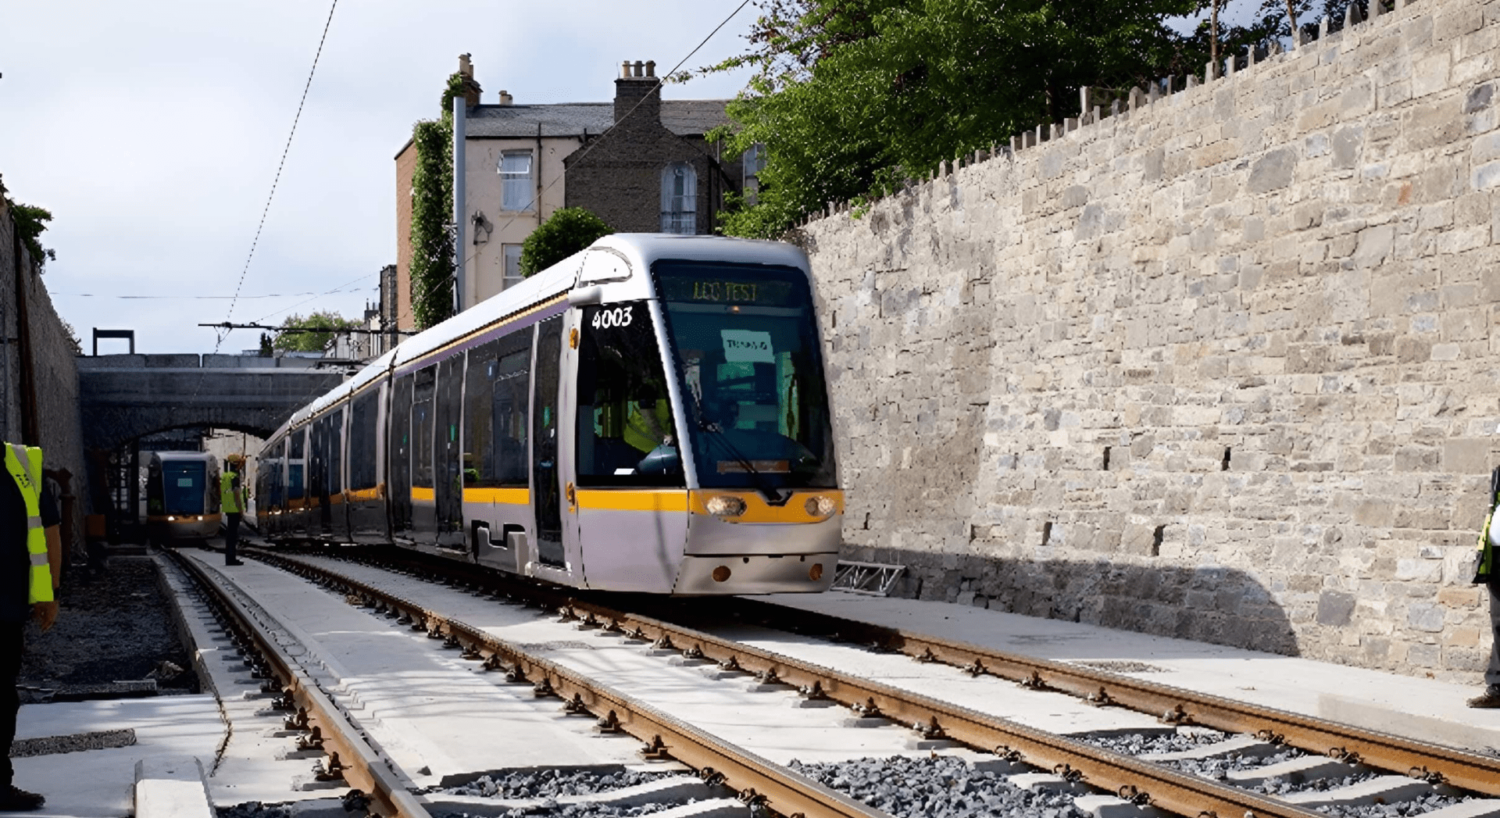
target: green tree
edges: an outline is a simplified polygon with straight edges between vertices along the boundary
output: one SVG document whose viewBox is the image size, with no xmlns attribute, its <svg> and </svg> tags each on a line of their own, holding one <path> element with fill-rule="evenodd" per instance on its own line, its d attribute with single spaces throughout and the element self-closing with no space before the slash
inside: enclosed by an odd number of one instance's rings
<svg viewBox="0 0 1500 818">
<path fill-rule="evenodd" d="M 318 311 L 305 316 L 294 314 L 284 319 L 281 325 L 282 329 L 274 341 L 274 348 L 287 351 L 320 351 L 325 349 L 338 331 L 360 326 L 358 322 L 344 318 L 330 311 Z"/>
<path fill-rule="evenodd" d="M 599 238 L 616 232 L 601 219 L 590 211 L 580 207 L 560 208 L 524 240 L 519 265 L 521 275 L 529 277 L 586 248 Z"/>
<path fill-rule="evenodd" d="M 44 268 L 46 261 L 56 259 L 55 250 L 42 247 L 40 237 L 53 217 L 50 211 L 40 207 L 13 203 L 12 210 L 15 226 L 20 236 L 23 245 L 38 268 Z"/>
<path fill-rule="evenodd" d="M 755 71 L 748 88 L 727 109 L 734 126 L 714 134 L 731 154 L 764 144 L 767 165 L 760 173 L 756 203 L 732 202 L 721 227 L 728 234 L 773 238 L 830 201 L 858 200 L 924 176 L 942 162 L 1008 141 L 1013 134 L 1080 114 L 1079 87 L 1087 86 L 1118 97 L 1161 77 L 1201 73 L 1212 49 L 1213 31 L 1207 22 L 1194 32 L 1179 34 L 1167 21 L 1208 8 L 1209 0 L 767 0 L 749 36 L 750 50 L 705 71 L 751 66 Z M 1258 26 L 1216 32 L 1228 54 L 1267 32 Z"/>
<path fill-rule="evenodd" d="M 412 186 L 412 213 L 410 235 L 412 250 L 410 293 L 414 316 L 419 328 L 426 328 L 442 321 L 453 314 L 453 291 L 456 268 L 451 220 L 453 204 L 452 101 L 455 96 L 463 94 L 471 81 L 456 72 L 449 77 L 440 101 L 441 113 L 438 120 L 417 122 L 413 129 L 413 145 L 416 155 Z"/>
</svg>

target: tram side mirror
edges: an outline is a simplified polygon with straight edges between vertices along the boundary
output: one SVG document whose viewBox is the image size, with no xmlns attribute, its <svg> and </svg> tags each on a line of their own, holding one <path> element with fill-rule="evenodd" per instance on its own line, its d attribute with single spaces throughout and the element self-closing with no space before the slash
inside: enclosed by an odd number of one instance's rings
<svg viewBox="0 0 1500 818">
<path fill-rule="evenodd" d="M 603 290 L 598 286 L 591 286 L 573 290 L 568 293 L 568 301 L 570 306 L 579 307 L 598 304 L 602 302 Z"/>
</svg>

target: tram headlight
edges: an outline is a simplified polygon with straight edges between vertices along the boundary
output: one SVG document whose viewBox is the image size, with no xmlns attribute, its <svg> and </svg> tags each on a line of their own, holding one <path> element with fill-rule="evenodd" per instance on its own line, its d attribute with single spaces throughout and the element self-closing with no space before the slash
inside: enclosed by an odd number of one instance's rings
<svg viewBox="0 0 1500 818">
<path fill-rule="evenodd" d="M 197 521 L 203 521 L 204 517 L 202 515 L 198 515 L 197 517 Z"/>
<path fill-rule="evenodd" d="M 169 515 L 167 518 L 168 522 L 174 522 L 176 521 L 176 517 L 174 516 Z"/>
<path fill-rule="evenodd" d="M 804 507 L 809 516 L 820 518 L 826 518 L 832 516 L 838 508 L 832 498 L 825 495 L 819 495 L 809 498 L 806 502 Z"/>
<path fill-rule="evenodd" d="M 723 495 L 711 497 L 705 504 L 705 508 L 710 515 L 721 518 L 739 517 L 746 512 L 746 503 L 738 497 Z"/>
</svg>

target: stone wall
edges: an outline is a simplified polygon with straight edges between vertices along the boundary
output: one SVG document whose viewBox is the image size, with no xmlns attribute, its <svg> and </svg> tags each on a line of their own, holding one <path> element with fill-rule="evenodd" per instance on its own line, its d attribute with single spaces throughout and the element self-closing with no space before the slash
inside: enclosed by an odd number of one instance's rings
<svg viewBox="0 0 1500 818">
<path fill-rule="evenodd" d="M 1230 75 L 1060 133 L 1042 144 L 944 172 L 857 215 L 842 211 L 801 229 L 818 282 L 848 508 L 845 556 L 908 564 L 900 593 L 1473 682 L 1490 646 L 1484 600 L 1469 579 L 1492 466 L 1500 465 L 1500 264 L 1500 89 L 1500 0 L 1423 0 Z"/>
<path fill-rule="evenodd" d="M 72 334 L 55 311 L 46 288 L 43 275 L 35 269 L 25 249 L 21 248 L 19 261 L 15 254 L 14 226 L 8 205 L 0 198 L 0 333 L 5 343 L 0 348 L 0 440 L 24 443 L 23 412 L 27 411 L 21 387 L 21 348 L 18 342 L 17 276 L 23 281 L 30 332 L 30 348 L 35 379 L 36 407 L 45 469 L 53 470 L 65 469 L 71 473 L 72 513 L 72 545 L 75 554 L 81 553 L 84 531 L 83 518 L 90 504 L 80 422 L 77 359 Z"/>
</svg>

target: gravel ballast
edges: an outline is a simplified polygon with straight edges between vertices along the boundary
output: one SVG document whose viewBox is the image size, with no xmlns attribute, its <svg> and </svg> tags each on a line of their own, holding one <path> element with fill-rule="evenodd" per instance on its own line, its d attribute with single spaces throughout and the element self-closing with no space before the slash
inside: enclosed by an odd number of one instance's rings
<svg viewBox="0 0 1500 818">
<path fill-rule="evenodd" d="M 518 771 L 493 775 L 485 775 L 467 784 L 427 790 L 446 794 L 490 797 L 501 799 L 542 798 L 598 794 L 643 784 L 665 777 L 670 774 L 621 769 L 613 772 L 601 772 L 593 770 L 552 770 Z"/>
<path fill-rule="evenodd" d="M 161 692 L 198 692 L 199 684 L 191 660 L 176 634 L 171 601 L 163 593 L 158 582 L 156 563 L 147 556 L 111 556 L 105 575 L 84 581 L 80 570 L 71 572 L 61 591 L 58 620 L 45 634 L 33 623 L 26 627 L 26 647 L 18 685 L 53 690 L 61 698 L 75 693 L 89 697 L 108 697 L 116 681 L 154 680 Z"/>
<path fill-rule="evenodd" d="M 791 768 L 829 787 L 899 818 L 978 818 L 982 816 L 1010 816 L 1014 818 L 1083 818 L 1084 814 L 1074 804 L 1070 795 L 1045 789 L 1025 790 L 1007 782 L 1004 776 L 989 772 L 977 772 L 962 759 L 948 756 L 918 758 L 902 757 L 867 759 L 836 763 L 811 763 L 791 762 Z"/>
</svg>

